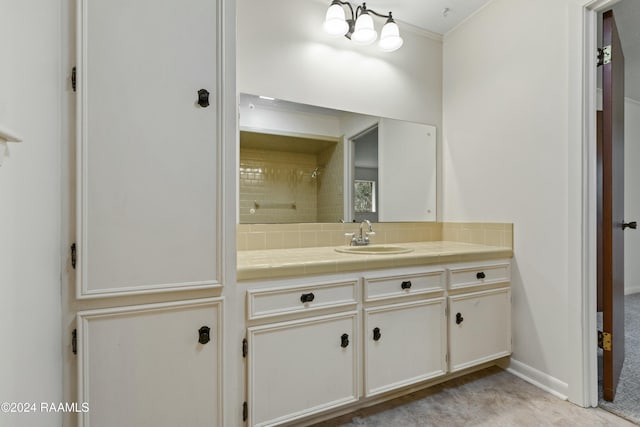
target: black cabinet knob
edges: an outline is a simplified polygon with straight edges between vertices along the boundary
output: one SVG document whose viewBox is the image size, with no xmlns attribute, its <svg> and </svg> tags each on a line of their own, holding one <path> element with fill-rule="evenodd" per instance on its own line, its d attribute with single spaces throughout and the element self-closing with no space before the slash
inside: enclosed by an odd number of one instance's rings
<svg viewBox="0 0 640 427">
<path fill-rule="evenodd" d="M 304 303 L 311 302 L 315 299 L 315 295 L 312 293 L 303 293 L 300 298 L 301 302 Z"/>
<path fill-rule="evenodd" d="M 464 319 L 461 314 L 462 313 L 457 313 L 456 316 L 456 324 L 461 324 L 464 320 Z"/>
<path fill-rule="evenodd" d="M 624 231 L 626 228 L 635 229 L 633 230 L 637 229 L 637 222 L 635 221 L 634 221 L 627 223 L 623 223 L 622 228 Z"/>
<path fill-rule="evenodd" d="M 411 281 L 403 281 L 401 284 L 401 289 L 410 289 L 412 285 Z"/>
<path fill-rule="evenodd" d="M 381 333 L 380 328 L 377 327 L 373 329 L 373 340 L 376 341 L 380 340 L 381 336 Z"/>
<path fill-rule="evenodd" d="M 205 89 L 202 89 L 198 90 L 198 100 L 197 102 L 200 107 L 205 108 L 209 106 L 210 105 L 209 100 L 209 98 L 210 92 Z"/>
<path fill-rule="evenodd" d="M 349 344 L 349 335 L 345 333 L 341 335 L 341 346 L 342 348 L 346 348 Z"/>
<path fill-rule="evenodd" d="M 478 272 L 476 275 L 476 277 L 478 280 L 483 279 L 487 278 L 486 277 L 485 273 L 483 272 Z"/>
<path fill-rule="evenodd" d="M 198 342 L 203 345 L 208 343 L 210 340 L 210 328 L 206 326 L 203 326 L 198 330 L 199 334 L 199 338 Z"/>
</svg>

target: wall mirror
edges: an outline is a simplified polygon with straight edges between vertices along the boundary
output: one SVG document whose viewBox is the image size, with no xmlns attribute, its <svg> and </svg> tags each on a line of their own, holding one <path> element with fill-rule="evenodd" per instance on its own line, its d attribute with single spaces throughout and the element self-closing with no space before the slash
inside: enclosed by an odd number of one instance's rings
<svg viewBox="0 0 640 427">
<path fill-rule="evenodd" d="M 331 109 L 242 93 L 239 108 L 240 153 L 239 160 L 239 223 L 359 222 L 366 219 L 376 222 L 412 221 L 436 221 L 436 130 L 434 126 Z"/>
</svg>

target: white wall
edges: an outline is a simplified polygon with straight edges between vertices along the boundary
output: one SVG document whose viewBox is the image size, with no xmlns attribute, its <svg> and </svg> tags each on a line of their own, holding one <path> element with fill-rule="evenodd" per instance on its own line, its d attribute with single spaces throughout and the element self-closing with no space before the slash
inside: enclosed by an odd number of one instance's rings
<svg viewBox="0 0 640 427">
<path fill-rule="evenodd" d="M 569 200 L 581 191 L 575 184 L 570 165 L 569 93 L 571 88 L 569 76 L 569 0 L 495 0 L 465 23 L 446 36 L 444 42 L 444 82 L 443 101 L 444 121 L 443 158 L 444 192 L 443 215 L 445 221 L 501 221 L 514 223 L 513 302 L 513 365 L 561 394 L 567 395 L 569 381 L 568 314 L 570 281 L 579 279 L 568 273 L 573 241 L 569 231 L 572 213 Z"/>
<path fill-rule="evenodd" d="M 61 221 L 60 188 L 60 90 L 63 82 L 60 71 L 60 2 L 48 0 L 15 1 L 0 0 L 1 24 L 0 51 L 2 55 L 2 71 L 0 75 L 0 121 L 21 135 L 25 142 L 10 145 L 11 155 L 0 168 L 0 325 L 0 402 L 60 402 L 62 398 L 62 361 L 59 230 Z M 0 425 L 23 426 L 61 426 L 61 415 L 42 413 L 10 415 L 0 413 Z"/>
<path fill-rule="evenodd" d="M 626 98 L 625 107 L 625 221 L 640 221 L 640 192 L 638 188 L 640 181 L 640 139 L 640 102 Z M 625 234 L 625 293 L 631 293 L 640 292 L 640 265 L 637 261 L 640 253 L 640 230 L 627 230 Z"/>
</svg>

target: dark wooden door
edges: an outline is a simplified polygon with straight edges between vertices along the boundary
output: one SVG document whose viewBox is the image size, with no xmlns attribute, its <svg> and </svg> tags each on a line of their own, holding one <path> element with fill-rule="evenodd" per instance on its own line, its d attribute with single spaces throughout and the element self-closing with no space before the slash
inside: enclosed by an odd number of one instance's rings
<svg viewBox="0 0 640 427">
<path fill-rule="evenodd" d="M 602 274 L 603 286 L 602 290 L 603 328 L 604 335 L 611 334 L 611 348 L 605 348 L 603 359 L 603 390 L 604 400 L 613 401 L 624 359 L 625 346 L 624 337 L 624 237 L 623 233 L 624 215 L 624 57 L 612 10 L 603 14 L 603 46 L 611 46 L 611 60 L 603 65 L 602 163 Z"/>
</svg>

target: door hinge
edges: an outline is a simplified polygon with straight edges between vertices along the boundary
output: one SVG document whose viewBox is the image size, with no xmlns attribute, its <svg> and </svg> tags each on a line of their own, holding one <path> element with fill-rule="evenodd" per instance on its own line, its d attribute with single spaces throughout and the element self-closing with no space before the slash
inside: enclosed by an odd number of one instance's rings
<svg viewBox="0 0 640 427">
<path fill-rule="evenodd" d="M 606 351 L 611 351 L 612 349 L 612 337 L 611 333 L 607 332 L 598 331 L 598 347 L 601 348 Z"/>
<path fill-rule="evenodd" d="M 597 62 L 597 66 L 602 66 L 610 63 L 611 61 L 611 45 L 607 45 L 609 46 L 605 46 L 602 48 L 598 48 Z"/>
<path fill-rule="evenodd" d="M 242 412 L 243 410 L 243 421 L 247 421 L 248 417 L 248 404 L 246 400 L 244 403 L 243 401 L 243 407 Z"/>
<path fill-rule="evenodd" d="M 74 329 L 72 332 L 72 337 L 71 341 L 72 349 L 73 354 L 77 354 L 77 329 Z"/>
<path fill-rule="evenodd" d="M 77 250 L 76 243 L 73 243 L 71 246 L 71 263 L 72 267 L 75 271 L 76 268 L 77 252 Z"/>
<path fill-rule="evenodd" d="M 73 93 L 77 91 L 77 69 L 75 65 L 72 69 L 71 77 L 71 81 Z"/>
<path fill-rule="evenodd" d="M 448 364 L 449 358 L 449 356 L 447 352 L 445 355 L 445 360 Z"/>
<path fill-rule="evenodd" d="M 242 340 L 242 354 L 243 358 L 246 358 L 248 353 L 248 342 L 246 338 Z"/>
</svg>

